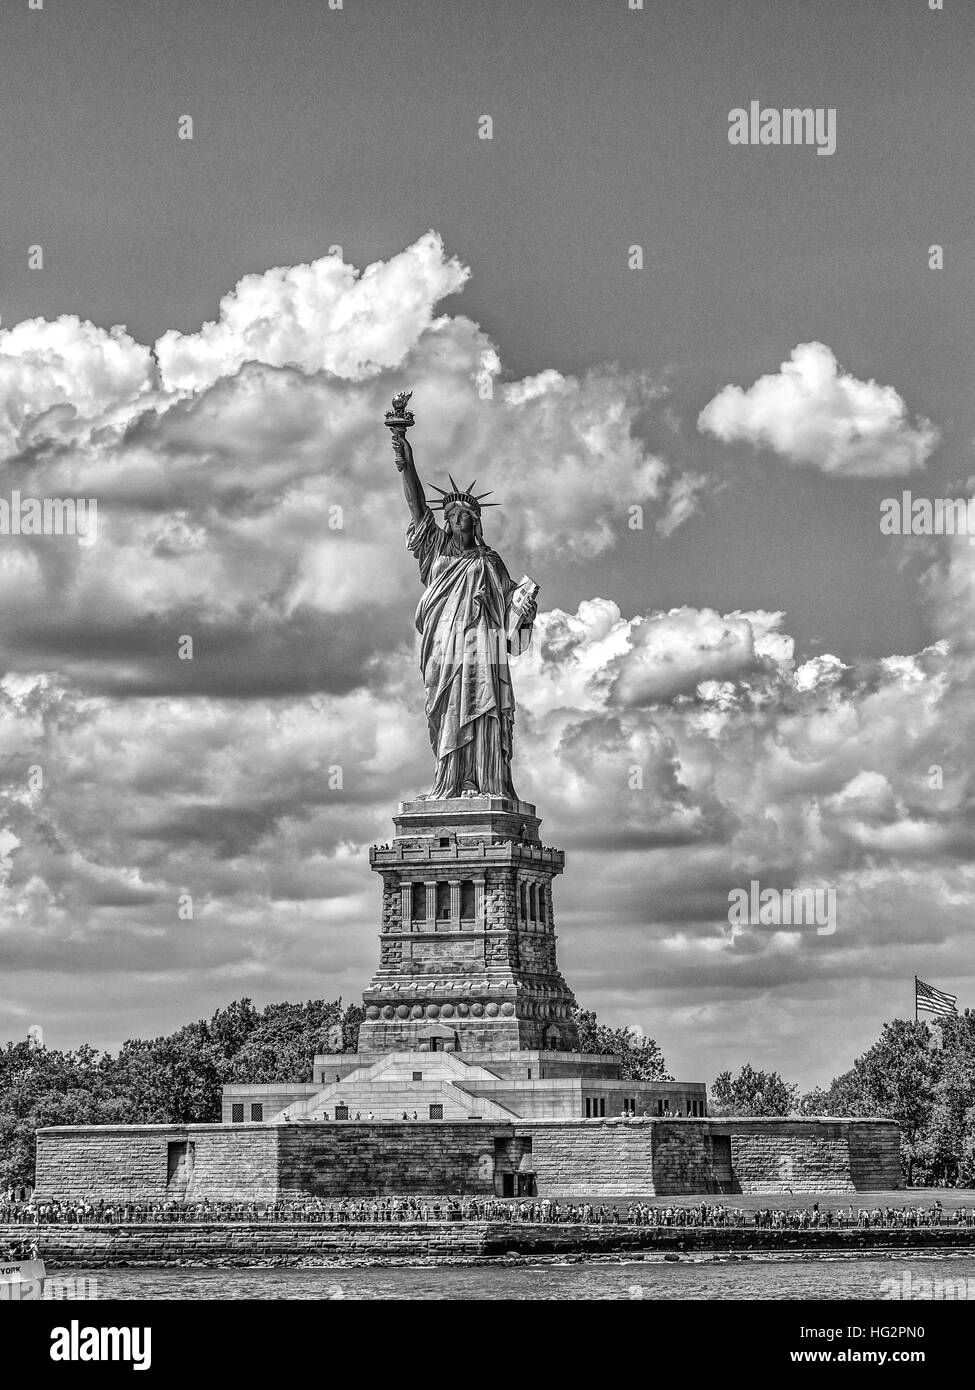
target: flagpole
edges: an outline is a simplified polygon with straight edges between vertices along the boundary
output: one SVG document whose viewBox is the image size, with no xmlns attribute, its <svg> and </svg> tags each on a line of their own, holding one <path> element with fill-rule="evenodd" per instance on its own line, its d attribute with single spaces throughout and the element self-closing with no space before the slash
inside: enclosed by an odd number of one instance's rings
<svg viewBox="0 0 975 1390">
<path fill-rule="evenodd" d="M 918 997 L 917 984 L 918 978 L 915 974 L 915 1023 L 918 1023 Z"/>
</svg>

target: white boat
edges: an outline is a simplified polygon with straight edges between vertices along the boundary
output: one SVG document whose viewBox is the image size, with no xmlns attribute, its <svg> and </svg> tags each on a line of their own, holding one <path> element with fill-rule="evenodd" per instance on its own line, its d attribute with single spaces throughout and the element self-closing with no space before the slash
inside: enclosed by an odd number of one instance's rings
<svg viewBox="0 0 975 1390">
<path fill-rule="evenodd" d="M 0 1301 L 33 1301 L 43 1299 L 45 1279 L 45 1267 L 42 1259 L 0 1259 Z"/>
</svg>

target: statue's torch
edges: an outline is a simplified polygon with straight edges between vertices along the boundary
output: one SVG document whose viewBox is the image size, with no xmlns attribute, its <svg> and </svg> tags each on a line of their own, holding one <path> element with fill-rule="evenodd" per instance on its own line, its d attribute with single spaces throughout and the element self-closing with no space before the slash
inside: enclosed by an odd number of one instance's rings
<svg viewBox="0 0 975 1390">
<path fill-rule="evenodd" d="M 404 449 L 406 430 L 415 423 L 414 415 L 407 407 L 412 394 L 411 392 L 399 392 L 392 400 L 392 408 L 385 413 L 384 423 L 391 430 L 397 469 L 402 472 L 404 465 Z"/>
</svg>

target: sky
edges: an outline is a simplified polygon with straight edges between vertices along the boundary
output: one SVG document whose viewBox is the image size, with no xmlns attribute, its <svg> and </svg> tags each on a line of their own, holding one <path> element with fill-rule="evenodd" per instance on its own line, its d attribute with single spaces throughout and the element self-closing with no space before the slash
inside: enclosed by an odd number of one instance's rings
<svg viewBox="0 0 975 1390">
<path fill-rule="evenodd" d="M 163 0 L 136 13 L 126 0 L 10 0 L 1 19 L 0 500 L 21 496 L 96 499 L 95 537 L 0 535 L 0 1038 L 41 1027 L 48 1044 L 113 1046 L 207 1015 L 234 998 L 359 997 L 376 964 L 380 892 L 366 850 L 390 837 L 396 803 L 428 787 L 432 769 L 411 635 L 419 578 L 403 542 L 408 516 L 381 419 L 395 390 L 412 386 L 420 476 L 495 489 L 484 530 L 515 576 L 527 571 L 542 584 L 533 652 L 517 661 L 515 783 L 568 861 L 554 892 L 561 967 L 581 1004 L 657 1038 L 674 1074 L 701 1081 L 750 1061 L 811 1087 L 846 1069 L 891 1017 L 912 1015 L 914 974 L 972 1001 L 975 550 L 967 535 L 884 534 L 885 498 L 968 498 L 973 492 L 972 8 L 958 0 L 665 0 L 464 0 L 287 0 Z M 836 891 L 835 932 L 731 923 L 728 894 L 751 884 Z M 751 105 L 834 110 L 837 148 L 729 143 L 729 112 Z"/>
</svg>

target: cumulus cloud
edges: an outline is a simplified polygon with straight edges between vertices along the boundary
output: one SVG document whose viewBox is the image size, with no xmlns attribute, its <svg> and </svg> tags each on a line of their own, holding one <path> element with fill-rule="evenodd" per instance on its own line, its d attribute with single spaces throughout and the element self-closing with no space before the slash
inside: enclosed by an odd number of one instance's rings
<svg viewBox="0 0 975 1390">
<path fill-rule="evenodd" d="M 218 318 L 192 334 L 164 333 L 155 349 L 166 388 L 198 391 L 252 361 L 274 366 L 296 366 L 308 372 L 323 370 L 349 381 L 399 366 L 433 320 L 433 306 L 447 295 L 461 290 L 470 273 L 456 258 L 445 258 L 441 239 L 431 231 L 402 253 L 367 267 L 361 274 L 335 254 L 308 265 L 281 267 L 243 277 L 232 292 L 221 300 Z"/>
<path fill-rule="evenodd" d="M 153 365 L 150 350 L 134 341 L 120 325 L 107 331 L 72 316 L 64 316 L 52 322 L 41 319 L 25 320 L 10 329 L 0 330 L 0 459 L 17 454 L 45 440 L 68 441 L 77 433 L 79 425 L 102 419 L 117 407 L 129 406 L 147 392 L 153 382 Z"/>
<path fill-rule="evenodd" d="M 631 629 L 630 650 L 616 659 L 611 668 L 612 696 L 614 702 L 627 707 L 654 704 L 681 694 L 690 694 L 702 683 L 743 676 L 761 667 L 766 660 L 791 660 L 792 640 L 780 636 L 776 630 L 783 614 L 731 614 L 723 617 L 712 610 L 683 608 L 637 620 Z"/>
<path fill-rule="evenodd" d="M 851 477 L 878 477 L 905 474 L 922 468 L 938 443 L 939 431 L 923 416 L 911 424 L 905 402 L 893 387 L 859 379 L 841 370 L 832 350 L 820 342 L 799 344 L 776 374 L 763 375 L 747 390 L 732 384 L 725 386 L 699 413 L 698 428 L 725 442 L 744 442 L 769 448 L 793 465 L 809 465 L 831 475 Z"/>
</svg>

